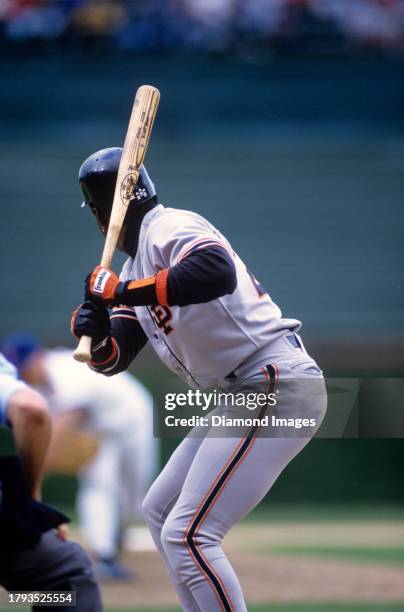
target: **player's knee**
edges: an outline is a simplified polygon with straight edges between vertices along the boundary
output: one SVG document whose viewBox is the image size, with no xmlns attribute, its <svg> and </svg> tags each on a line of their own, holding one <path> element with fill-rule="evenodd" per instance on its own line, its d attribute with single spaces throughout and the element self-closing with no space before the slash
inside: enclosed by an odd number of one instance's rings
<svg viewBox="0 0 404 612">
<path fill-rule="evenodd" d="M 174 516 L 173 518 L 169 516 L 165 522 L 161 531 L 161 543 L 173 569 L 179 574 L 183 571 L 187 573 L 189 569 L 189 562 L 190 560 L 187 548 L 186 537 L 186 524 Z"/>
<path fill-rule="evenodd" d="M 158 500 L 158 496 L 154 493 L 153 486 L 146 495 L 142 503 L 142 513 L 145 521 L 149 526 L 153 526 L 159 523 L 163 524 L 162 515 L 163 514 L 162 510 L 161 505 Z"/>
<path fill-rule="evenodd" d="M 172 549 L 173 549 L 184 544 L 185 529 L 182 529 L 180 525 L 176 519 L 173 519 L 169 516 L 166 520 L 162 528 L 161 535 L 161 540 L 163 548 L 168 555 Z"/>
<path fill-rule="evenodd" d="M 154 510 L 154 508 L 150 500 L 149 499 L 149 494 L 147 494 L 143 500 L 142 505 L 142 514 L 144 519 L 147 524 L 150 524 L 152 515 Z"/>
</svg>

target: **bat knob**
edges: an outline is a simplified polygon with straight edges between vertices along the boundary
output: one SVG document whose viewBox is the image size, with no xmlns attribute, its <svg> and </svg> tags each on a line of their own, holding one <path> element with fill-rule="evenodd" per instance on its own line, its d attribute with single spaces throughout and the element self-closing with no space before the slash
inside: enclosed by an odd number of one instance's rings
<svg viewBox="0 0 404 612">
<path fill-rule="evenodd" d="M 91 345 L 92 339 L 88 336 L 82 336 L 76 349 L 74 352 L 73 356 L 76 361 L 83 363 L 87 363 L 91 361 Z"/>
</svg>

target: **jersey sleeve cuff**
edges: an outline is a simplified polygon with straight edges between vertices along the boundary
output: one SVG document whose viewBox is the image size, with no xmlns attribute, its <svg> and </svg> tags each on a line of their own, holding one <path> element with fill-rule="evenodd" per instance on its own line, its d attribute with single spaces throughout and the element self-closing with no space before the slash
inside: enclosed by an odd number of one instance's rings
<svg viewBox="0 0 404 612">
<path fill-rule="evenodd" d="M 170 269 L 166 268 L 157 273 L 156 278 L 156 295 L 158 304 L 164 306 L 168 306 L 168 282 L 169 270 Z"/>
<path fill-rule="evenodd" d="M 109 354 L 105 359 L 105 352 L 102 356 L 100 360 L 97 360 L 96 357 L 97 350 L 92 349 L 92 359 L 89 365 L 96 368 L 103 368 L 110 365 L 115 363 L 118 355 L 118 345 L 114 337 L 109 337 L 108 340 L 107 347 L 109 350 Z"/>
</svg>

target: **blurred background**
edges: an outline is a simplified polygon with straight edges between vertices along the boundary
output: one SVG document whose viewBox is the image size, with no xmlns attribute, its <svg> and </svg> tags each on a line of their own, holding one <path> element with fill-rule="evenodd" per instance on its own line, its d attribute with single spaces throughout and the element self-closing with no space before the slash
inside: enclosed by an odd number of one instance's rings
<svg viewBox="0 0 404 612">
<path fill-rule="evenodd" d="M 404 1 L 391 0 L 0 0 L 0 194 L 3 212 L 0 270 L 2 278 L 0 337 L 14 330 L 30 330 L 49 346 L 74 345 L 69 333 L 70 312 L 82 299 L 83 278 L 100 257 L 102 241 L 87 210 L 82 210 L 76 174 L 83 159 L 97 149 L 122 144 L 135 90 L 142 83 L 154 84 L 161 90 L 161 104 L 146 163 L 163 203 L 205 214 L 225 234 L 286 315 L 303 320 L 303 341 L 328 375 L 381 379 L 377 397 L 382 411 L 385 380 L 403 375 L 404 305 L 403 301 L 404 73 Z M 404 492 L 402 439 L 388 440 L 316 440 L 290 465 L 246 528 L 249 542 L 258 521 L 333 521 L 345 536 L 329 540 L 330 526 L 317 536 L 317 554 L 311 537 L 297 552 L 339 557 L 369 563 L 398 567 L 404 563 L 404 550 L 399 538 Z M 71 506 L 75 491 L 75 478 L 54 475 L 47 481 L 46 498 L 63 506 Z M 153 391 L 165 372 L 148 349 L 131 370 Z M 385 592 L 381 611 L 399 595 L 382 585 L 376 593 Z M 279 543 L 280 554 L 296 554 L 296 540 Z M 352 538 L 367 517 L 369 529 L 354 544 Z M 163 440 L 163 462 L 168 457 L 175 443 Z M 384 534 L 375 543 L 373 520 Z"/>
</svg>

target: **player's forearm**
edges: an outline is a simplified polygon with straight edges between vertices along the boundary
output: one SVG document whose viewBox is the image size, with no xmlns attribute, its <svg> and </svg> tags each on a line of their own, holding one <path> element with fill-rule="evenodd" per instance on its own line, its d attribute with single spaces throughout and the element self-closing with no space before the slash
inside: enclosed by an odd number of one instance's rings
<svg viewBox="0 0 404 612">
<path fill-rule="evenodd" d="M 110 319 L 111 323 L 110 333 L 104 340 L 92 349 L 92 359 L 89 366 L 96 371 L 107 376 L 111 376 L 126 370 L 147 342 L 147 338 L 137 319 L 132 309 L 120 307 L 114 309 Z"/>
<path fill-rule="evenodd" d="M 116 293 L 116 300 L 120 303 L 130 306 L 153 305 L 158 304 L 172 306 L 185 306 L 193 304 L 208 302 L 233 292 L 237 284 L 237 278 L 234 264 L 228 253 L 220 247 L 212 247 L 193 253 L 175 266 L 161 271 L 156 276 L 138 281 L 131 281 L 119 284 Z"/>
<path fill-rule="evenodd" d="M 51 421 L 46 402 L 39 394 L 29 388 L 17 392 L 11 397 L 8 407 L 8 419 L 12 426 L 16 447 L 21 460 L 30 494 L 36 499 L 40 499 L 40 491 L 44 464 L 50 441 L 51 431 Z"/>
</svg>

